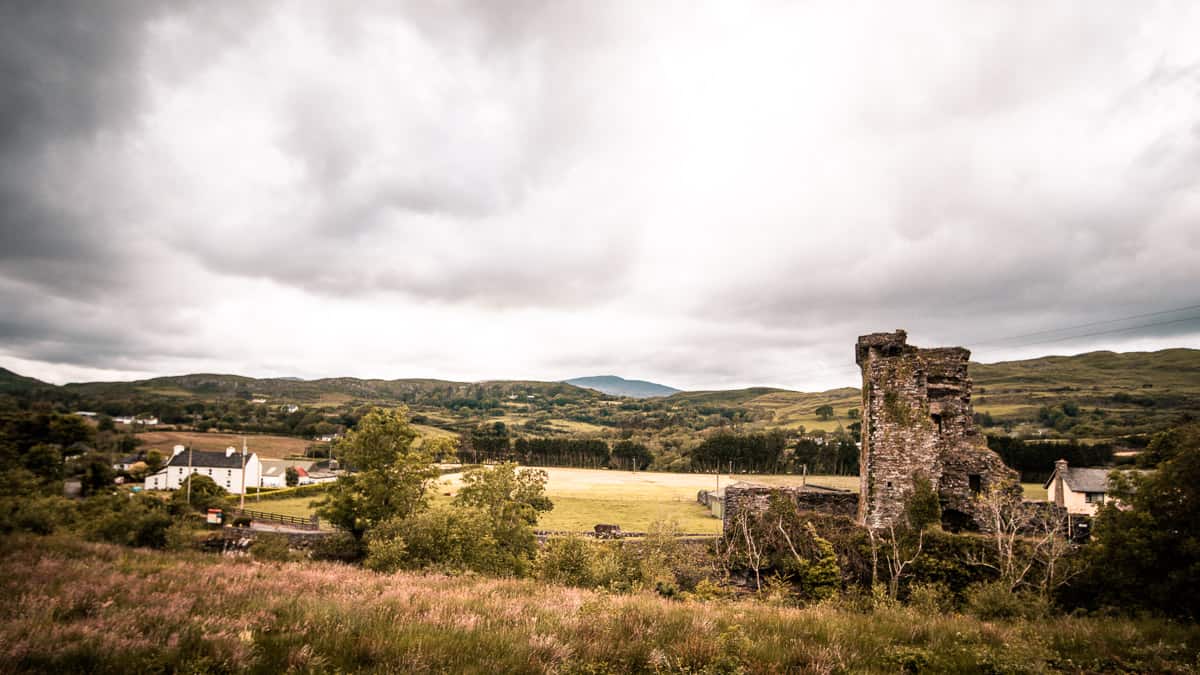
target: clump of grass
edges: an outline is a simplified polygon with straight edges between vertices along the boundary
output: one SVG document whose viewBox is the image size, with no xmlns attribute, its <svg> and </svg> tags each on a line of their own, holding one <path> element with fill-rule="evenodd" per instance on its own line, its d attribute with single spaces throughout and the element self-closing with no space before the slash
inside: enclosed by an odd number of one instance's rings
<svg viewBox="0 0 1200 675">
<path fill-rule="evenodd" d="M 762 672 L 1035 671 L 1050 670 L 1187 671 L 1194 668 L 1200 632 L 1196 626 L 1146 619 L 1067 617 L 986 622 L 967 616 L 884 606 L 868 612 L 833 601 L 802 608 L 770 606 L 752 601 L 670 601 L 649 593 L 614 595 L 523 580 L 423 574 L 386 575 L 338 564 L 227 559 L 195 552 L 172 553 L 129 549 L 62 538 L 19 537 L 5 541 L 0 557 L 0 671 L 115 672 L 179 670 L 275 672 L 289 670 L 427 672 Z"/>
</svg>

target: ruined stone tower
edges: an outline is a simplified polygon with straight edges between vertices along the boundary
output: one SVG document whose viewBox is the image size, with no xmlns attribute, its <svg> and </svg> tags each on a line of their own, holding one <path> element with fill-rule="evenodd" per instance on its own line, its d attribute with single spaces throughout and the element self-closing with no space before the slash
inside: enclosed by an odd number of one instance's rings
<svg viewBox="0 0 1200 675">
<path fill-rule="evenodd" d="M 907 344 L 905 330 L 890 333 L 879 333 L 858 337 L 855 358 L 862 371 L 862 448 L 860 454 L 860 496 L 857 521 L 871 528 L 885 527 L 901 518 L 917 474 L 927 477 L 941 500 L 944 524 L 956 528 L 989 529 L 975 495 L 997 488 L 1006 498 L 1019 500 L 1021 492 L 1017 473 L 1006 466 L 988 446 L 974 424 L 970 380 L 967 369 L 970 352 L 962 347 L 922 349 Z"/>
</svg>

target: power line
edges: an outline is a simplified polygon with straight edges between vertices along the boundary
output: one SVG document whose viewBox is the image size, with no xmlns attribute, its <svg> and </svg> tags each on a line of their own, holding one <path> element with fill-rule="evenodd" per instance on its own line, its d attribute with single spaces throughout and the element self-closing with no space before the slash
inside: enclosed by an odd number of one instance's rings
<svg viewBox="0 0 1200 675">
<path fill-rule="evenodd" d="M 1101 331 L 1068 336 L 1014 345 L 1009 345 L 1009 347 L 1020 347 L 1064 341 L 1082 338 L 1123 332 L 1145 328 L 1195 321 L 1200 321 L 1200 316 L 1192 316 L 1173 320 L 1157 322 Z"/>
<path fill-rule="evenodd" d="M 1200 304 L 1190 306 L 1128 316 L 1053 329 L 1049 329 L 995 339 L 982 342 L 976 342 L 968 343 L 974 346 L 991 345 L 1007 341 L 1083 328 L 1154 316 L 1158 316 L 1192 310 L 1200 308 Z"/>
<path fill-rule="evenodd" d="M 1164 321 L 1154 322 L 1124 327 L 1058 337 L 1042 340 L 1004 345 L 1011 349 L 1072 340 L 1131 331 L 1134 330 L 1196 321 L 1200 321 L 1200 315 Z M 1135 315 L 1054 329 L 1045 330 L 978 343 L 966 343 L 973 348 L 1000 343 L 1025 337 L 1030 337 L 1130 320 L 1136 318 L 1165 315 L 1193 309 L 1200 309 L 1200 304 L 1192 306 Z M 825 376 L 858 373 L 858 366 L 841 366 L 817 369 L 791 374 L 792 378 L 805 379 L 817 376 Z"/>
</svg>

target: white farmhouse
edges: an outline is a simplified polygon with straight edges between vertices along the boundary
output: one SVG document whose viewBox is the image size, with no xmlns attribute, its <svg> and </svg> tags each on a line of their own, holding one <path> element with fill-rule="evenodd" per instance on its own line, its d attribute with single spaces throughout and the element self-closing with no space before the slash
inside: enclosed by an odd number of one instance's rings
<svg viewBox="0 0 1200 675">
<path fill-rule="evenodd" d="M 187 450 L 183 445 L 175 445 L 173 455 L 162 470 L 146 478 L 145 490 L 177 490 L 189 473 L 209 476 L 219 486 L 234 494 L 240 494 L 244 485 L 248 487 L 258 486 L 262 475 L 262 463 L 255 452 L 244 456 L 231 446 L 222 451 Z M 244 461 L 245 480 L 243 484 L 243 462 Z"/>
<path fill-rule="evenodd" d="M 1109 469 L 1095 468 L 1070 468 L 1066 460 L 1061 459 L 1055 462 L 1055 470 L 1044 485 L 1048 494 L 1048 501 L 1065 508 L 1069 514 L 1093 516 L 1107 498 Z"/>
</svg>

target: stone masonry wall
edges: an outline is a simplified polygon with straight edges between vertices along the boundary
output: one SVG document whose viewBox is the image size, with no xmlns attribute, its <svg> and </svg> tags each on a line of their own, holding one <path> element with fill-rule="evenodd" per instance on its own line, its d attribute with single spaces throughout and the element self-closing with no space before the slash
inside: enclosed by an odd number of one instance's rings
<svg viewBox="0 0 1200 675">
<path fill-rule="evenodd" d="M 724 495 L 724 528 L 727 535 L 731 533 L 740 514 L 761 512 L 767 510 L 772 494 L 780 494 L 786 496 L 801 510 L 854 517 L 858 507 L 859 495 L 852 491 L 812 486 L 781 487 L 746 483 L 736 483 L 725 488 Z"/>
<path fill-rule="evenodd" d="M 860 336 L 856 349 L 856 361 L 862 369 L 862 448 L 860 454 L 860 496 L 857 512 L 859 523 L 872 528 L 884 527 L 900 518 L 917 474 L 928 478 L 939 496 L 947 522 L 988 529 L 975 495 L 995 488 L 1008 498 L 1019 499 L 1021 494 L 1016 472 L 1004 465 L 975 426 L 971 401 L 971 381 L 966 371 L 970 352 L 962 347 L 922 349 L 907 344 L 904 330 Z"/>
</svg>

